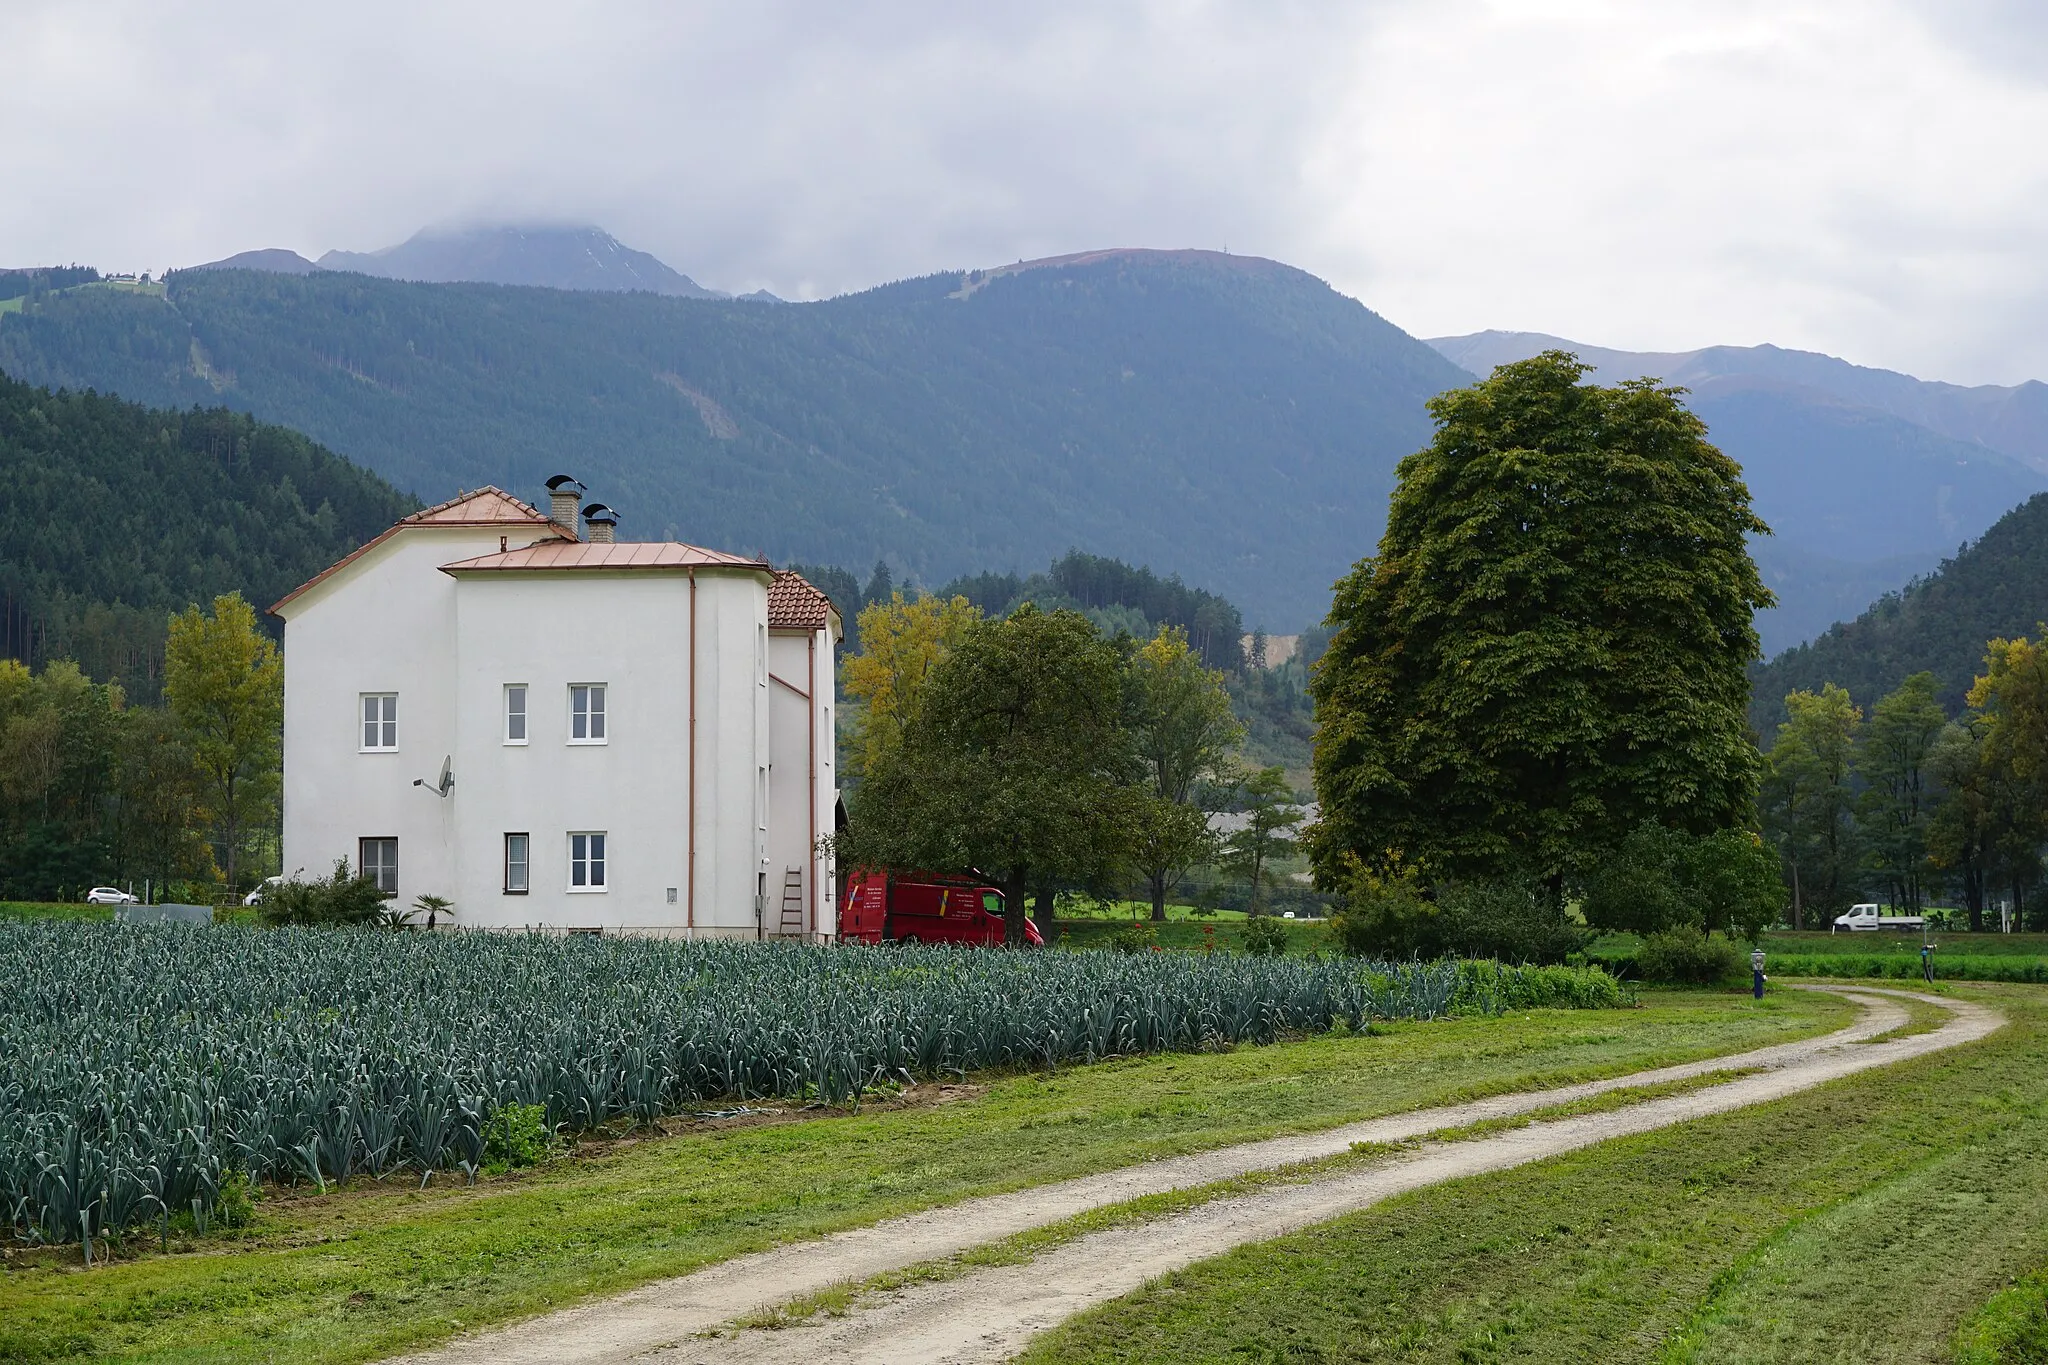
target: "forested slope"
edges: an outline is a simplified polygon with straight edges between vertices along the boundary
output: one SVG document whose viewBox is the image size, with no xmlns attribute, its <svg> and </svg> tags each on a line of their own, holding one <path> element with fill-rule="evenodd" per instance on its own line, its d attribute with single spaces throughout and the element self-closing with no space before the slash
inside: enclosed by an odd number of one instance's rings
<svg viewBox="0 0 2048 1365">
<path fill-rule="evenodd" d="M 227 270 L 174 274 L 167 300 L 78 288 L 0 318 L 0 368 L 40 382 L 95 386 L 159 404 L 225 403 L 292 426 L 427 498 L 486 482 L 526 489 L 565 469 L 623 512 L 622 536 L 682 539 L 810 562 L 870 564 L 879 556 L 928 585 L 971 571 L 1039 566 L 1068 546 L 1144 564 L 1233 597 L 1256 625 L 1284 632 L 1321 619 L 1331 583 L 1376 542 L 1396 462 L 1427 439 L 1426 398 L 1467 378 L 1437 353 L 1307 274 L 1272 262 L 1206 253 L 1117 253 L 983 275 L 943 274 L 815 304 L 787 306 L 464 284 L 421 285 L 330 272 L 301 277 Z"/>
<path fill-rule="evenodd" d="M 380 479 L 292 432 L 225 409 L 165 411 L 82 391 L 55 392 L 0 377 L 0 654 L 39 665 L 50 658 L 73 657 L 95 678 L 119 680 L 134 696 L 153 697 L 158 692 L 166 617 L 190 604 L 239 589 L 260 609 L 417 506 Z"/>
<path fill-rule="evenodd" d="M 1973 678 L 1982 668 L 1987 639 L 2031 635 L 2048 616 L 2048 494 L 2041 494 L 2005 515 L 1976 541 L 1904 591 L 1885 596 L 1853 621 L 1838 624 L 1809 644 L 1786 651 L 1753 672 L 1752 718 L 1766 737 L 1784 717 L 1783 696 L 1792 689 L 1817 689 L 1826 681 L 1841 684 L 1865 707 L 1917 671 L 1932 671 L 1940 681 L 1940 700 L 1951 713 L 1958 712 Z"/>
</svg>

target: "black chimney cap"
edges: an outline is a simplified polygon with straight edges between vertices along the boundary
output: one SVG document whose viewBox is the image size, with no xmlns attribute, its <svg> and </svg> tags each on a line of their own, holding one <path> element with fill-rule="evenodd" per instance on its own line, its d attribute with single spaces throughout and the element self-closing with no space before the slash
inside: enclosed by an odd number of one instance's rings
<svg viewBox="0 0 2048 1365">
<path fill-rule="evenodd" d="M 582 516 L 587 521 L 616 525 L 618 518 L 617 513 L 606 504 L 593 502 L 582 509 Z"/>
<path fill-rule="evenodd" d="M 579 489 L 585 488 L 584 484 L 573 476 L 566 474 L 557 474 L 546 480 L 546 486 L 551 492 L 558 491 L 565 485 L 573 484 Z"/>
</svg>

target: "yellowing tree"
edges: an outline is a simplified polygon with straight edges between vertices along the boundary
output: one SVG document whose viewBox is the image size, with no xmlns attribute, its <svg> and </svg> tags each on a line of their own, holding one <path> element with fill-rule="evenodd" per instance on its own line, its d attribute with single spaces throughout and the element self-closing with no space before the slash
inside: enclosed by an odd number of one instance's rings
<svg viewBox="0 0 2048 1365">
<path fill-rule="evenodd" d="M 981 612 L 962 596 L 948 600 L 926 595 L 908 600 L 899 592 L 892 592 L 888 600 L 869 603 L 857 616 L 862 651 L 847 662 L 844 687 L 857 706 L 851 719 L 852 747 L 848 760 L 855 776 L 871 771 L 883 756 L 901 747 L 905 730 L 916 713 L 925 682 L 936 665 L 960 644 L 970 626 L 981 619 Z"/>
<path fill-rule="evenodd" d="M 171 618 L 166 648 L 165 694 L 168 707 L 200 777 L 202 800 L 231 890 L 237 886 L 242 852 L 252 831 L 269 818 L 281 780 L 282 660 L 275 644 L 257 628 L 254 610 L 237 592 L 216 598 L 210 618 L 194 606 Z"/>
</svg>

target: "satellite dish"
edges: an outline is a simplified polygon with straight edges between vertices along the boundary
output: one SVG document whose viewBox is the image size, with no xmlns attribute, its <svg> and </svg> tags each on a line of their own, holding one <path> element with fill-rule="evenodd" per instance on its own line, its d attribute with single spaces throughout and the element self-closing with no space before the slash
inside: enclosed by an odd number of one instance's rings
<svg viewBox="0 0 2048 1365">
<path fill-rule="evenodd" d="M 445 799 L 455 782 L 452 773 L 452 755 L 444 756 L 444 760 L 438 780 L 433 789 L 436 795 Z M 426 779 L 415 779 L 413 783 L 414 787 L 427 787 Z"/>
</svg>

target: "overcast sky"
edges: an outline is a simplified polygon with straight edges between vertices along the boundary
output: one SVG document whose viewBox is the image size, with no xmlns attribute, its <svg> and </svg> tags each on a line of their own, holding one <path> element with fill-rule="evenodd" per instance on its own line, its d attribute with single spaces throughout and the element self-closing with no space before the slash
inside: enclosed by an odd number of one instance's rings
<svg viewBox="0 0 2048 1365">
<path fill-rule="evenodd" d="M 151 271 L 260 247 L 377 249 L 432 223 L 544 219 L 593 222 L 709 285 L 810 299 L 910 275 L 1114 245 L 1201 246 L 1274 257 L 1309 269 L 1418 335 L 1516 327 L 1640 350 L 1772 341 L 1967 384 L 2048 377 L 2048 8 L 2036 0 L 1417 3 L 791 3 L 340 3 L 0 0 L 0 266 L 72 261 Z"/>
</svg>

